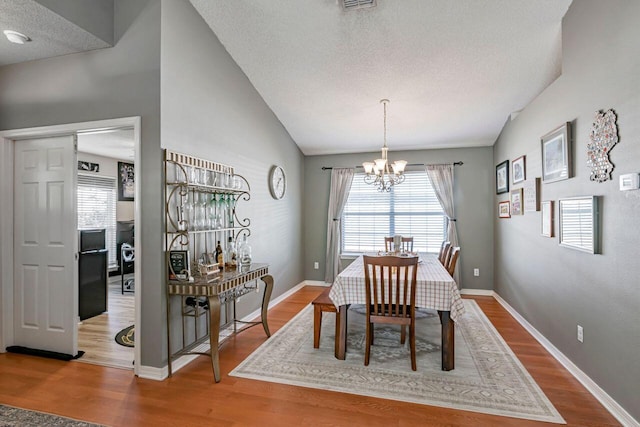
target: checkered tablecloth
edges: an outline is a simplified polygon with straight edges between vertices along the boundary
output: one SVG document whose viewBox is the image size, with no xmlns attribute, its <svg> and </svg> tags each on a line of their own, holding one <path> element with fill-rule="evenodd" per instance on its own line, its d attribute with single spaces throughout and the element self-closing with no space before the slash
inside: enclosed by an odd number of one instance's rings
<svg viewBox="0 0 640 427">
<path fill-rule="evenodd" d="M 421 255 L 417 273 L 416 307 L 427 308 L 444 311 L 450 311 L 450 318 L 455 322 L 464 312 L 464 306 L 456 283 L 439 261 L 435 255 Z M 337 307 L 348 304 L 366 304 L 365 280 L 363 258 L 361 255 L 337 276 L 333 284 L 330 294 L 331 299 Z"/>
</svg>

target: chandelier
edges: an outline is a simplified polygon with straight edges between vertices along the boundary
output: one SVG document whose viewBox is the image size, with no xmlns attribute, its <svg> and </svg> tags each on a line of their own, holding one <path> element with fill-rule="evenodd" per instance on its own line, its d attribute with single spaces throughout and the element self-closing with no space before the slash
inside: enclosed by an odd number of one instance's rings
<svg viewBox="0 0 640 427">
<path fill-rule="evenodd" d="M 377 159 L 373 162 L 364 162 L 363 167 L 366 174 L 364 178 L 365 183 L 375 185 L 380 192 L 386 191 L 390 191 L 391 187 L 401 183 L 405 180 L 404 171 L 407 161 L 401 160 L 394 161 L 390 168 L 387 156 L 388 151 L 386 133 L 387 135 L 386 117 L 387 119 L 387 105 L 390 101 L 387 99 L 383 99 L 379 102 L 383 104 L 384 112 L 384 144 L 381 150 L 381 158 Z"/>
</svg>

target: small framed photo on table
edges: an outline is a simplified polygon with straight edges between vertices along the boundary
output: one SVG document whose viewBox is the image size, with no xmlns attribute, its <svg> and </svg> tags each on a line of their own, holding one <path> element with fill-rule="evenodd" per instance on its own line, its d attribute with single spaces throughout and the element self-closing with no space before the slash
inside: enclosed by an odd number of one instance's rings
<svg viewBox="0 0 640 427">
<path fill-rule="evenodd" d="M 510 161 L 506 160 L 496 166 L 496 194 L 500 194 L 505 193 L 509 191 L 509 162 Z"/>
<path fill-rule="evenodd" d="M 498 207 L 499 218 L 509 218 L 511 217 L 510 212 L 510 201 L 502 201 L 504 202 L 499 202 Z"/>
<path fill-rule="evenodd" d="M 541 138 L 542 160 L 542 180 L 546 183 L 567 179 L 572 176 L 572 171 L 571 134 L 570 123 L 568 122 L 558 128 L 552 131 Z"/>
</svg>

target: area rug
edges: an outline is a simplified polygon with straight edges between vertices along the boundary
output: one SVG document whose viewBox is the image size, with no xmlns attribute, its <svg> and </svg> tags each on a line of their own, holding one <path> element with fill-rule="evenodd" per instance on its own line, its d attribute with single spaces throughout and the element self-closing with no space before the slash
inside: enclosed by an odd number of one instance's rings
<svg viewBox="0 0 640 427">
<path fill-rule="evenodd" d="M 132 325 L 118 332 L 115 337 L 115 342 L 123 346 L 130 347 L 134 347 L 134 340 L 135 336 L 134 325 Z"/>
<path fill-rule="evenodd" d="M 341 361 L 334 358 L 334 334 L 335 316 L 323 315 L 320 349 L 313 349 L 313 310 L 311 304 L 304 309 L 231 372 L 230 375 L 252 379 L 348 393 L 511 417 L 564 424 L 564 420 L 473 300 L 464 300 L 466 312 L 456 325 L 455 369 L 447 372 L 441 370 L 440 323 L 436 312 L 422 311 L 418 317 L 416 331 L 417 371 L 411 371 L 408 345 L 401 346 L 399 327 L 376 325 L 369 367 L 364 367 L 365 319 L 363 307 L 352 307 L 348 313 L 348 339 L 346 360 Z"/>
<path fill-rule="evenodd" d="M 53 426 L 78 427 L 99 427 L 99 425 L 50 414 L 28 410 L 7 406 L 0 404 L 0 426 L 5 427 L 30 427 Z"/>
</svg>

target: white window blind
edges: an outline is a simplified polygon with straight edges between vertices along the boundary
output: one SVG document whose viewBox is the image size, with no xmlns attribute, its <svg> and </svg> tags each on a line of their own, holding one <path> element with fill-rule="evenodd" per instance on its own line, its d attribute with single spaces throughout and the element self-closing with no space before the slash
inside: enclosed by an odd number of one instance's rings
<svg viewBox="0 0 640 427">
<path fill-rule="evenodd" d="M 397 234 L 414 238 L 414 251 L 438 253 L 446 232 L 446 217 L 438 200 L 426 172 L 405 172 L 406 179 L 403 183 L 392 187 L 391 192 L 379 192 L 375 187 L 364 182 L 364 173 L 355 173 L 347 204 L 342 215 L 342 253 L 350 253 L 375 252 L 384 249 L 384 237 L 392 236 Z"/>
<path fill-rule="evenodd" d="M 106 247 L 108 250 L 108 262 L 110 266 L 116 265 L 116 183 L 115 179 L 106 177 L 79 174 L 77 187 L 78 229 L 87 229 L 102 228 L 106 229 Z"/>
</svg>

